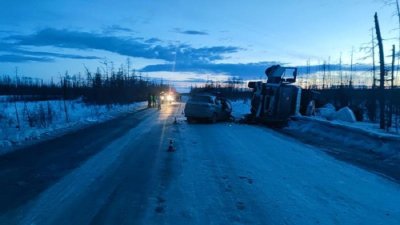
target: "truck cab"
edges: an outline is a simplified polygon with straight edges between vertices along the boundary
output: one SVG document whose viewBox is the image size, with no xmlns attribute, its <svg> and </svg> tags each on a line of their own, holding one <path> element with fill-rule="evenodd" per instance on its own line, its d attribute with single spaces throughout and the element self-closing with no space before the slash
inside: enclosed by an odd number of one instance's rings
<svg viewBox="0 0 400 225">
<path fill-rule="evenodd" d="M 265 72 L 268 78 L 267 82 L 249 82 L 247 87 L 253 89 L 253 93 L 251 105 L 251 112 L 249 116 L 251 120 L 269 124 L 284 124 L 289 120 L 290 116 L 297 114 L 300 106 L 301 88 L 295 85 L 294 85 L 297 75 L 297 68 L 291 67 L 282 67 L 277 65 L 269 68 Z"/>
</svg>

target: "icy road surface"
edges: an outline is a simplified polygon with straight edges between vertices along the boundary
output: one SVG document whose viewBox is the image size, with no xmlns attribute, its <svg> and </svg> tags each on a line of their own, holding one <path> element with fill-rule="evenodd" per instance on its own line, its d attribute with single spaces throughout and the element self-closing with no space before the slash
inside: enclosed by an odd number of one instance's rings
<svg viewBox="0 0 400 225">
<path fill-rule="evenodd" d="M 264 127 L 226 123 L 210 124 L 187 124 L 182 116 L 183 104 L 176 104 L 159 110 L 153 109 L 145 110 L 95 126 L 0 157 L 0 224 L 46 225 L 51 224 L 119 224 L 271 224 L 275 225 L 284 224 L 373 224 L 400 225 L 400 185 L 362 169 L 334 159 L 320 150 L 304 144 Z M 166 152 L 170 138 L 174 140 L 175 152 L 171 153 Z M 178 121 L 177 125 L 172 124 L 176 116 Z"/>
</svg>

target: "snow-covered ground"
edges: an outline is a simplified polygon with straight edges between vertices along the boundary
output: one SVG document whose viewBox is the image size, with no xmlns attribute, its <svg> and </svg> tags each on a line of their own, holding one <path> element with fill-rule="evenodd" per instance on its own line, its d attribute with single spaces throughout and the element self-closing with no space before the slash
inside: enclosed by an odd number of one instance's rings
<svg viewBox="0 0 400 225">
<path fill-rule="evenodd" d="M 319 116 L 313 116 L 311 117 L 297 117 L 298 119 L 302 119 L 310 121 L 320 122 L 325 124 L 329 124 L 333 126 L 346 128 L 355 132 L 360 132 L 371 135 L 371 136 L 387 138 L 399 138 L 400 141 L 400 133 L 398 133 L 392 130 L 393 131 L 386 131 L 379 128 L 379 124 L 375 123 L 365 122 L 351 122 L 336 120 L 326 120 L 326 119 Z"/>
<path fill-rule="evenodd" d="M 400 220 L 400 185 L 363 169 L 335 159 L 326 154 L 318 148 L 303 143 L 265 127 L 223 122 L 215 124 L 187 124 L 180 106 L 173 105 L 162 108 L 161 112 L 154 110 L 144 111 L 138 125 L 122 133 L 121 137 L 108 139 L 109 143 L 100 148 L 97 153 L 48 187 L 25 204 L 0 215 L 0 224 L 172 224 L 176 225 L 197 224 L 264 224 L 285 225 L 289 224 L 308 225 L 329 224 L 368 225 L 398 225 Z M 170 139 L 174 140 L 175 152 L 167 152 L 167 147 Z M 178 117 L 178 124 L 174 124 L 174 117 Z M 109 133 L 117 128 L 110 127 Z"/>
<path fill-rule="evenodd" d="M 10 96 L 0 95 L 0 102 L 4 102 L 8 101 L 9 97 Z"/>
<path fill-rule="evenodd" d="M 368 133 L 372 135 L 372 136 L 383 137 L 400 138 L 400 131 L 398 132 L 395 128 L 391 128 L 388 132 L 379 128 L 379 123 L 363 122 L 349 122 L 338 119 L 327 120 L 325 117 L 318 115 L 316 116 L 304 117 L 296 117 L 301 118 L 306 120 L 323 122 L 324 123 L 334 125 L 332 126 L 344 127 L 348 128 L 356 132 L 359 131 L 359 132 Z M 250 100 L 235 100 L 231 101 L 233 109 L 232 114 L 235 118 L 241 118 L 246 114 L 250 113 L 251 104 Z"/>
<path fill-rule="evenodd" d="M 183 162 L 176 180 L 172 181 L 166 194 L 169 205 L 167 217 L 172 222 L 173 218 L 181 224 L 250 224 L 302 224 L 306 225 L 317 224 L 397 224 L 400 220 L 399 196 L 400 192 L 399 186 L 376 175 L 334 159 L 315 148 L 278 134 L 269 129 L 257 126 L 218 124 L 214 126 L 202 125 L 184 126 L 185 132 L 181 134 L 183 141 L 179 155 L 179 162 Z M 187 216 L 176 219 L 183 210 Z"/>
<path fill-rule="evenodd" d="M 32 140 L 36 140 L 46 136 L 51 136 L 77 129 L 87 125 L 108 120 L 124 113 L 136 110 L 145 107 L 147 103 L 142 102 L 125 105 L 87 105 L 81 100 L 77 100 L 65 101 L 55 100 L 53 101 L 19 102 L 10 102 L 4 101 L 0 102 L 0 155 L 10 150 L 14 146 Z M 2 99 L 5 100 L 4 96 Z"/>
<path fill-rule="evenodd" d="M 379 129 L 379 124 L 364 122 L 348 122 L 337 119 L 328 120 L 321 116 L 297 116 L 293 118 L 283 132 L 287 132 L 299 138 L 313 136 L 314 138 L 332 142 L 343 143 L 343 147 L 356 147 L 380 154 L 385 157 L 400 157 L 400 135 L 393 132 L 389 132 Z M 237 119 L 241 118 L 250 111 L 250 101 L 238 100 L 240 101 L 232 101 L 233 110 L 232 115 Z"/>
<path fill-rule="evenodd" d="M 245 115 L 250 113 L 251 106 L 251 102 L 250 99 L 246 99 L 242 100 L 232 100 L 231 102 L 233 110 L 232 112 L 232 116 L 233 116 L 237 119 L 241 118 Z"/>
<path fill-rule="evenodd" d="M 315 116 L 309 117 L 316 120 L 323 121 L 328 121 L 332 124 L 338 126 L 345 126 L 351 128 L 355 130 L 361 130 L 365 132 L 368 132 L 374 135 L 380 136 L 395 137 L 400 137 L 399 119 L 398 116 L 393 115 L 393 126 L 388 128 L 385 130 L 380 129 L 379 123 L 369 122 L 364 122 L 357 121 L 353 113 L 349 107 L 345 107 L 337 111 L 332 104 L 328 104 L 323 107 L 316 110 Z M 368 114 L 363 117 L 368 118 Z"/>
</svg>

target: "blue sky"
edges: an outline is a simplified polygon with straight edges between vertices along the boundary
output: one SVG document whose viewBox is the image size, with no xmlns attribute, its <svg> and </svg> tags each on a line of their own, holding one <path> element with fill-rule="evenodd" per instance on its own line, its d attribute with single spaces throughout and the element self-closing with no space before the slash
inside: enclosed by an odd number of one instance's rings
<svg viewBox="0 0 400 225">
<path fill-rule="evenodd" d="M 393 16 L 395 6 L 387 6 L 380 0 L 283 0 L 279 1 L 257 0 L 205 0 L 201 1 L 189 0 L 176 0 L 150 1 L 128 0 L 111 1 L 71 0 L 67 1 L 53 0 L 0 0 L 0 74 L 13 74 L 17 66 L 22 75 L 45 78 L 56 77 L 68 70 L 70 74 L 84 71 L 84 66 L 94 70 L 106 60 L 118 67 L 130 57 L 134 69 L 143 71 L 147 76 L 182 81 L 188 81 L 208 78 L 223 79 L 230 75 L 251 79 L 263 76 L 263 70 L 270 64 L 279 63 L 297 66 L 304 65 L 309 58 L 313 64 L 321 63 L 331 57 L 331 63 L 337 63 L 342 52 L 343 62 L 349 62 L 351 48 L 355 48 L 355 61 L 361 63 L 369 63 L 370 59 L 365 61 L 359 60 L 367 54 L 357 50 L 365 44 L 369 43 L 373 24 L 373 15 L 375 11 L 379 13 L 387 54 L 392 43 L 398 43 L 390 38 L 397 38 L 397 18 Z"/>
</svg>

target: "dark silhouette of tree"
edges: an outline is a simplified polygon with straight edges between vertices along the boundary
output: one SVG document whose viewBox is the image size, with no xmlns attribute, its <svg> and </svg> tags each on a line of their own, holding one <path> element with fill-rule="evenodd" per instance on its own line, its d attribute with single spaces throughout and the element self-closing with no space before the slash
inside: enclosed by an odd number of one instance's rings
<svg viewBox="0 0 400 225">
<path fill-rule="evenodd" d="M 115 72 L 113 65 L 110 74 L 106 70 L 102 72 L 99 67 L 94 74 L 85 66 L 85 79 L 79 74 L 71 76 L 67 71 L 64 76 L 60 77 L 59 83 L 55 83 L 53 78 L 46 82 L 40 79 L 36 79 L 27 77 L 21 77 L 17 75 L 13 78 L 5 75 L 0 77 L 0 95 L 4 95 L 13 96 L 12 100 L 17 101 L 22 100 L 27 101 L 50 100 L 65 100 L 81 98 L 88 104 L 125 104 L 137 101 L 146 101 L 148 93 L 157 94 L 170 89 L 168 85 L 158 83 L 153 81 L 141 79 L 137 79 L 134 72 L 132 76 L 128 75 L 129 70 L 125 70 L 123 65 Z"/>
</svg>

